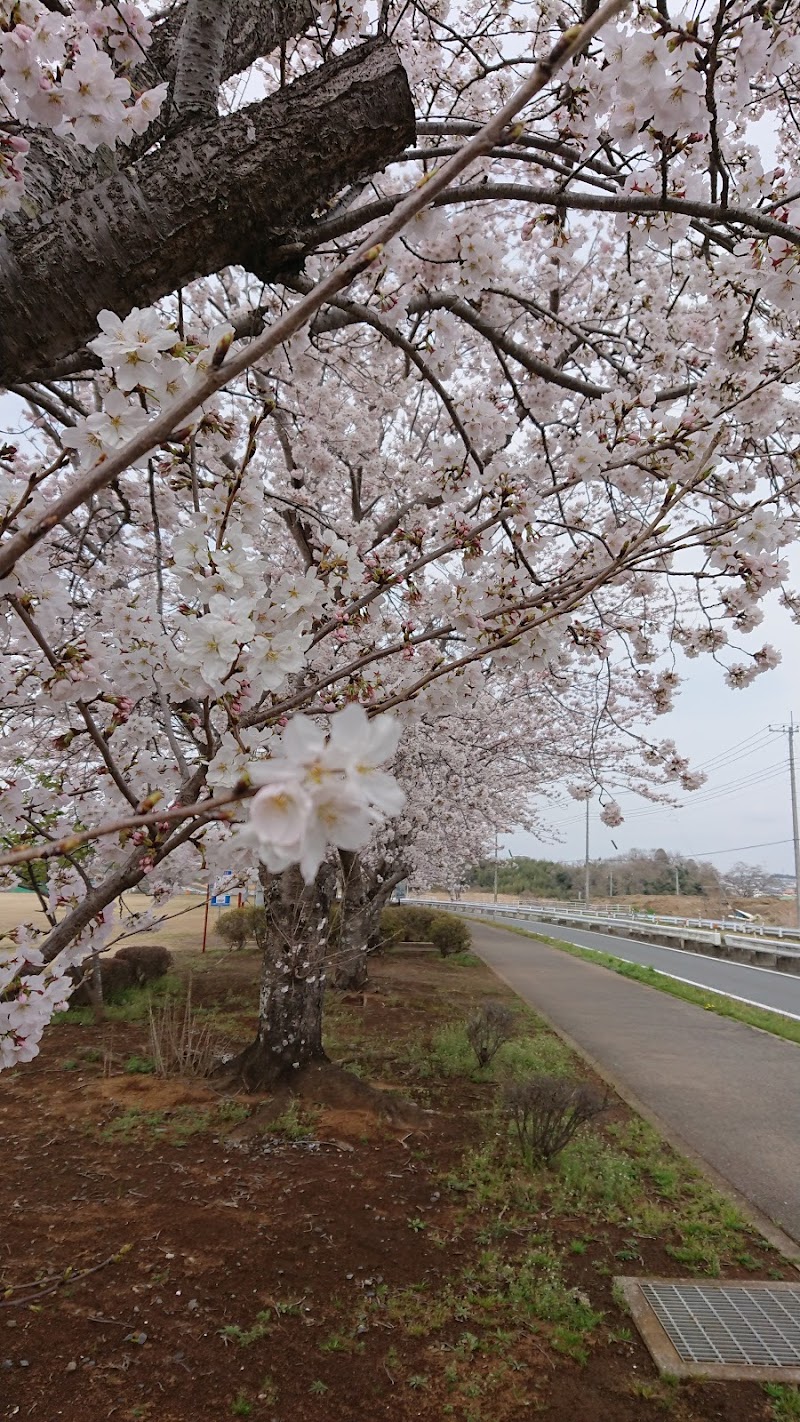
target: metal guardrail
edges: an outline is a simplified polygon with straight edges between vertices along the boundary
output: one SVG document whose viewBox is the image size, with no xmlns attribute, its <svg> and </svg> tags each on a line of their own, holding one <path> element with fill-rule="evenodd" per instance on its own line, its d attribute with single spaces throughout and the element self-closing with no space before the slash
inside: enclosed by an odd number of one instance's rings
<svg viewBox="0 0 800 1422">
<path fill-rule="evenodd" d="M 584 925 L 620 935 L 621 928 L 627 928 L 631 934 L 643 938 L 678 940 L 681 946 L 717 949 L 724 956 L 749 955 L 769 966 L 781 966 L 777 959 L 781 958 L 789 971 L 800 972 L 800 935 L 797 930 L 774 930 L 781 937 L 769 938 L 752 931 L 752 924 L 744 931 L 740 921 L 685 919 L 593 911 L 589 909 L 577 909 L 527 905 L 518 907 L 460 900 L 448 902 L 424 899 L 410 899 L 406 902 L 482 917 L 510 918 L 532 922 Z M 790 933 L 795 941 L 786 941 Z"/>
</svg>

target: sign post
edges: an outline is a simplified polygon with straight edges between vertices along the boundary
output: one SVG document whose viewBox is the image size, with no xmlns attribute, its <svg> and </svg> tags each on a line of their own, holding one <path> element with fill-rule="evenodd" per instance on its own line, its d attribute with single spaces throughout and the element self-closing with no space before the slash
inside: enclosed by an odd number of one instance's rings
<svg viewBox="0 0 800 1422">
<path fill-rule="evenodd" d="M 202 947 L 201 951 L 204 955 L 206 951 L 206 947 L 208 924 L 210 896 L 210 885 L 208 885 L 206 891 L 203 934 Z"/>
</svg>

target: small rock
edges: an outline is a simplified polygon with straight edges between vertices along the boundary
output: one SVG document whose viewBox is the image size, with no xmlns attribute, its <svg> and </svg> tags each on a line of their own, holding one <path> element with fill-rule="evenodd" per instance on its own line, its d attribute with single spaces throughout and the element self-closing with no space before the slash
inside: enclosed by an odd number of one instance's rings
<svg viewBox="0 0 800 1422">
<path fill-rule="evenodd" d="M 195 1298 L 194 1298 L 188 1301 L 187 1308 L 191 1311 L 195 1311 L 200 1308 L 199 1301 Z"/>
<path fill-rule="evenodd" d="M 148 1335 L 144 1332 L 132 1332 L 125 1336 L 124 1341 L 133 1343 L 138 1346 L 142 1346 L 146 1343 Z"/>
<path fill-rule="evenodd" d="M 78 1365 L 75 1360 L 71 1360 L 66 1366 L 66 1371 L 69 1373 L 77 1371 Z"/>
</svg>

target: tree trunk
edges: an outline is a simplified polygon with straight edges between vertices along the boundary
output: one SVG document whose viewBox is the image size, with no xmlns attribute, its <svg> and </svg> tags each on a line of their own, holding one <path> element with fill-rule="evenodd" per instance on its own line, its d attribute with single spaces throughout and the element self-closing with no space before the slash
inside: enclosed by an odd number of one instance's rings
<svg viewBox="0 0 800 1422">
<path fill-rule="evenodd" d="M 368 979 L 367 946 L 372 920 L 367 881 L 358 853 L 341 850 L 339 855 L 343 878 L 343 890 L 340 906 L 341 911 L 338 941 L 329 961 L 333 985 L 340 990 L 357 991 L 363 988 Z"/>
<path fill-rule="evenodd" d="M 105 1019 L 105 1011 L 100 954 L 94 951 L 91 958 L 91 968 L 87 983 L 88 991 L 95 1025 L 101 1025 Z"/>
<path fill-rule="evenodd" d="M 226 33 L 221 78 L 228 78 L 245 70 L 260 57 L 270 54 L 289 38 L 300 34 L 314 21 L 315 11 L 311 0 L 230 0 L 230 19 Z M 154 26 L 151 46 L 133 78 L 138 87 L 174 79 L 180 56 L 180 41 L 188 7 L 185 2 L 173 6 L 161 21 Z"/>
<path fill-rule="evenodd" d="M 344 879 L 344 888 L 341 904 L 341 919 L 339 941 L 331 962 L 333 986 L 342 991 L 360 991 L 368 981 L 368 959 L 379 939 L 380 915 L 397 883 L 405 876 L 405 871 L 400 871 L 386 878 L 372 878 L 366 874 L 357 853 L 341 850 L 340 858 Z"/>
<path fill-rule="evenodd" d="M 330 908 L 335 890 L 335 873 L 329 865 L 323 864 L 313 884 L 306 886 L 297 867 L 275 876 L 261 870 L 266 926 L 259 1004 L 259 1020 L 256 1038 L 227 1068 L 249 1090 L 272 1088 L 295 1077 L 301 1068 L 313 1061 L 326 1060 L 322 1044 L 322 1013 L 325 985 Z"/>
<path fill-rule="evenodd" d="M 96 333 L 96 314 L 105 307 L 123 316 L 134 306 L 144 307 L 185 283 L 237 263 L 269 281 L 291 260 L 293 234 L 347 184 L 374 173 L 415 137 L 413 105 L 406 75 L 392 44 L 380 37 L 354 48 L 273 95 L 230 116 L 187 125 L 150 153 L 18 229 L 15 224 L 0 240 L 0 383 L 9 385 L 32 376 L 47 375 Z"/>
</svg>

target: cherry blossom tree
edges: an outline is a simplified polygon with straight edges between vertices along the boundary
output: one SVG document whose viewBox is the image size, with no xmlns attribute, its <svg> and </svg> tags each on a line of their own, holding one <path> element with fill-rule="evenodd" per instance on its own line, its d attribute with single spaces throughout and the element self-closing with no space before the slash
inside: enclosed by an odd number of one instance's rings
<svg viewBox="0 0 800 1422">
<path fill-rule="evenodd" d="M 380 943 L 380 913 L 397 885 L 405 879 L 416 892 L 435 887 L 456 894 L 463 885 L 467 867 L 493 854 L 496 837 L 520 827 L 551 842 L 554 832 L 547 813 L 564 807 L 566 777 L 581 777 L 581 783 L 569 784 L 566 795 L 598 792 L 606 822 L 618 823 L 619 810 L 614 796 L 623 788 L 655 801 L 668 801 L 673 784 L 691 789 L 702 782 L 670 742 L 653 742 L 647 735 L 656 713 L 643 701 L 637 679 L 623 664 L 612 667 L 594 657 L 562 669 L 553 663 L 533 671 L 511 668 L 500 675 L 493 667 L 474 664 L 462 681 L 457 702 L 446 684 L 440 683 L 402 712 L 403 732 L 393 769 L 406 798 L 402 812 L 382 824 L 366 851 L 339 854 L 342 865 L 341 927 L 331 963 L 333 983 L 339 988 L 358 989 L 366 983 L 369 952 Z"/>
<path fill-rule="evenodd" d="M 322 877 L 328 849 L 357 854 L 402 811 L 391 767 L 416 716 L 458 714 L 473 667 L 511 688 L 520 676 L 576 687 L 586 665 L 603 669 L 609 734 L 618 700 L 643 719 L 669 709 L 679 685 L 668 648 L 715 657 L 733 687 L 774 666 L 777 652 L 749 642 L 770 591 L 798 615 L 781 552 L 797 524 L 796 400 L 800 178 L 794 137 L 799 18 L 788 1 L 761 15 L 736 0 L 682 14 L 611 2 L 589 17 L 539 0 L 519 15 L 492 2 L 383 6 L 188 0 L 153 22 L 149 6 L 0 0 L 0 203 L 5 211 L 0 247 L 0 376 L 7 386 L 8 432 L 0 450 L 4 822 L 27 856 L 50 865 L 45 935 L 23 929 L 0 958 L 0 1062 L 31 1056 L 50 1012 L 67 1000 L 67 968 L 115 939 L 114 902 L 145 881 L 159 904 L 182 879 L 262 862 L 286 911 Z M 279 997 L 299 1003 L 307 953 L 300 933 L 291 984 L 278 980 L 278 958 L 262 984 L 261 1041 L 287 1036 Z M 607 784 L 605 818 L 617 822 L 612 768 L 562 759 L 577 795 Z M 692 782 L 676 748 L 643 738 L 637 753 L 662 776 Z M 326 916 L 310 891 L 304 922 Z M 122 932 L 145 921 L 125 911 Z"/>
</svg>

